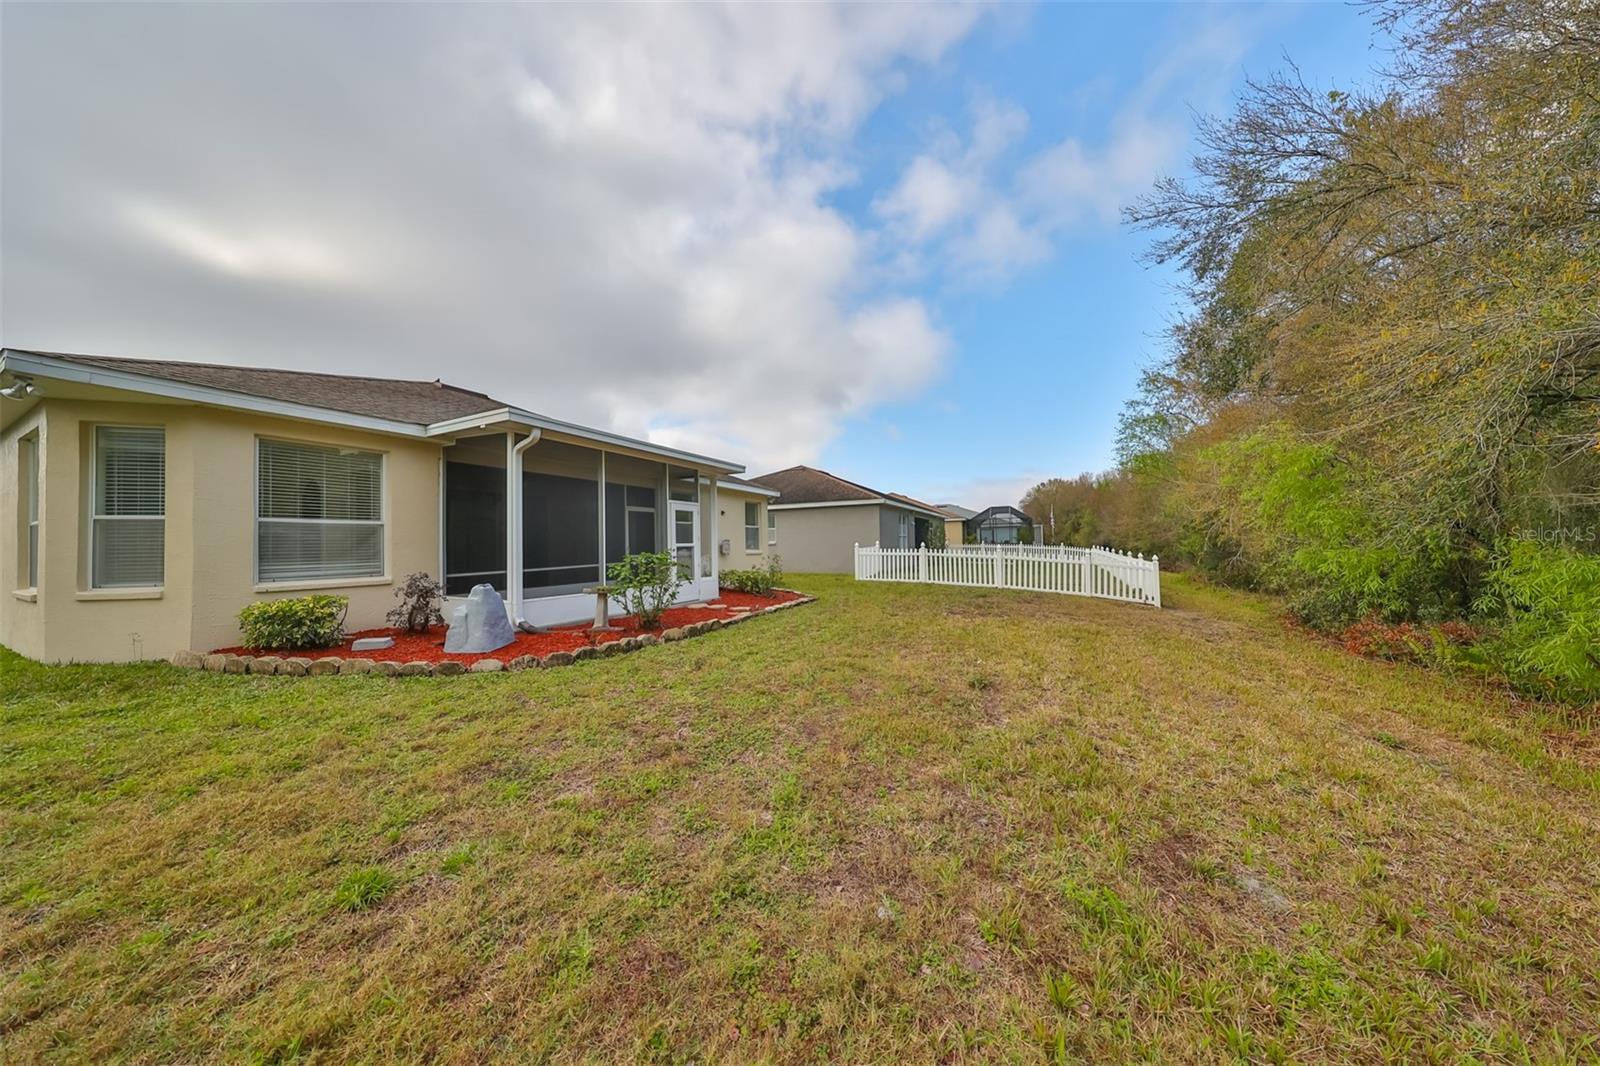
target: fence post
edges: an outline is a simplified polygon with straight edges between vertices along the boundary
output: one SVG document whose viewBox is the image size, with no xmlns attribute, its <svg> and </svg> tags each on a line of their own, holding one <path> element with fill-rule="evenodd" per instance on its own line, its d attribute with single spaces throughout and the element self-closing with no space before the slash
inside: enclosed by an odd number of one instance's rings
<svg viewBox="0 0 1600 1066">
<path fill-rule="evenodd" d="M 854 575 L 856 580 L 862 580 L 862 567 L 859 541 L 853 545 Z"/>
<path fill-rule="evenodd" d="M 920 547 L 919 551 L 918 568 L 918 581 L 925 584 L 928 580 L 928 550 L 925 541 Z"/>
<path fill-rule="evenodd" d="M 994 551 L 994 587 L 1003 589 L 1003 546 L 996 544 Z"/>
<path fill-rule="evenodd" d="M 1159 568 L 1159 556 L 1153 553 L 1151 560 L 1152 577 L 1154 584 L 1154 604 L 1157 608 L 1161 607 L 1160 575 Z"/>
</svg>

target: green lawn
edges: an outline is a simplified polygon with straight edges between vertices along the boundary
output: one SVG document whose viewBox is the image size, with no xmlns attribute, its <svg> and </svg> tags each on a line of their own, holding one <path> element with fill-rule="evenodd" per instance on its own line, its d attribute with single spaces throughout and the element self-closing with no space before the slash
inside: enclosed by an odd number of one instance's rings
<svg viewBox="0 0 1600 1066">
<path fill-rule="evenodd" d="M 157 666 L 41 668 L 0 651 L 0 1060 L 272 1060 L 1042 1061 L 1247 1059 L 1593 1061 L 1600 1056 L 1600 776 L 1593 737 L 1464 680 L 1356 659 L 1283 627 L 1268 603 L 1167 577 L 1165 611 L 1069 598 L 793 578 L 820 602 L 686 642 L 556 670 L 443 679 L 220 677 Z"/>
</svg>

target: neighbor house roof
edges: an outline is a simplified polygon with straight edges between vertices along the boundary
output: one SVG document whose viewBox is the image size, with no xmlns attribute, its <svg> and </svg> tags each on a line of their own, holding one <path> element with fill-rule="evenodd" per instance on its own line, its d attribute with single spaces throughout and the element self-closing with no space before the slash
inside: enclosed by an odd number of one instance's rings
<svg viewBox="0 0 1600 1066">
<path fill-rule="evenodd" d="M 776 490 L 780 493 L 776 506 L 784 507 L 812 505 L 816 506 L 858 503 L 889 503 L 923 511 L 935 517 L 944 517 L 944 513 L 931 505 L 902 494 L 881 492 L 822 470 L 801 465 L 749 479 L 755 483 Z"/>
<path fill-rule="evenodd" d="M 495 426 L 564 434 L 600 445 L 652 455 L 724 474 L 742 471 L 743 465 L 552 418 L 514 406 L 481 393 L 445 383 L 279 369 L 47 352 L 0 348 L 0 371 L 12 377 L 64 382 L 158 396 L 172 400 L 249 410 L 269 415 L 330 423 L 413 437 L 446 438 Z"/>
<path fill-rule="evenodd" d="M 965 520 L 972 517 L 979 512 L 962 506 L 946 503 L 938 505 L 939 509 L 945 512 L 954 518 Z"/>
</svg>

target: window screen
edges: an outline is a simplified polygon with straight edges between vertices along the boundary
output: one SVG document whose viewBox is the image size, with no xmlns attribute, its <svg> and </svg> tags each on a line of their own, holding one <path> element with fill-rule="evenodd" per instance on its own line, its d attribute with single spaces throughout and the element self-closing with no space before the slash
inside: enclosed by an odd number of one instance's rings
<svg viewBox="0 0 1600 1066">
<path fill-rule="evenodd" d="M 26 588 L 36 588 L 38 583 L 39 505 L 39 463 L 38 442 L 36 436 L 21 440 L 21 462 L 22 490 L 24 495 L 23 508 L 27 523 Z"/>
<path fill-rule="evenodd" d="M 746 551 L 758 551 L 760 547 L 760 527 L 759 504 L 747 501 L 744 505 L 745 544 Z"/>
<path fill-rule="evenodd" d="M 258 442 L 258 510 L 257 514 L 258 580 L 264 583 L 380 576 L 383 572 L 382 455 L 319 445 L 263 440 Z"/>
<path fill-rule="evenodd" d="M 95 431 L 93 494 L 91 513 L 91 587 L 99 588 L 161 586 L 164 580 L 164 509 L 165 503 L 164 430 L 160 428 L 100 426 Z"/>
</svg>

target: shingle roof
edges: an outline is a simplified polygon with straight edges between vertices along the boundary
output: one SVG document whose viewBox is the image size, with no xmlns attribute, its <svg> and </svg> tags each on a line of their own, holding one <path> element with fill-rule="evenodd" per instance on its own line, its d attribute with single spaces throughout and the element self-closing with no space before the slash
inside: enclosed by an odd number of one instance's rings
<svg viewBox="0 0 1600 1066">
<path fill-rule="evenodd" d="M 782 504 L 840 502 L 856 500 L 869 501 L 885 498 L 885 494 L 843 479 L 824 471 L 804 466 L 796 466 L 749 479 L 755 483 L 779 491 Z"/>
<path fill-rule="evenodd" d="M 955 517 L 938 505 L 928 503 L 906 495 L 897 493 L 889 493 L 887 498 L 949 517 Z"/>
<path fill-rule="evenodd" d="M 776 490 L 780 493 L 778 503 L 785 505 L 798 504 L 885 500 L 941 515 L 945 513 L 935 506 L 902 494 L 882 492 L 839 477 L 828 472 L 805 466 L 797 466 L 749 479 L 755 483 Z"/>
<path fill-rule="evenodd" d="M 288 370 L 46 352 L 32 353 L 88 367 L 134 374 L 369 417 L 422 425 L 501 409 L 509 406 L 484 394 L 433 381 L 403 380 Z"/>
</svg>

